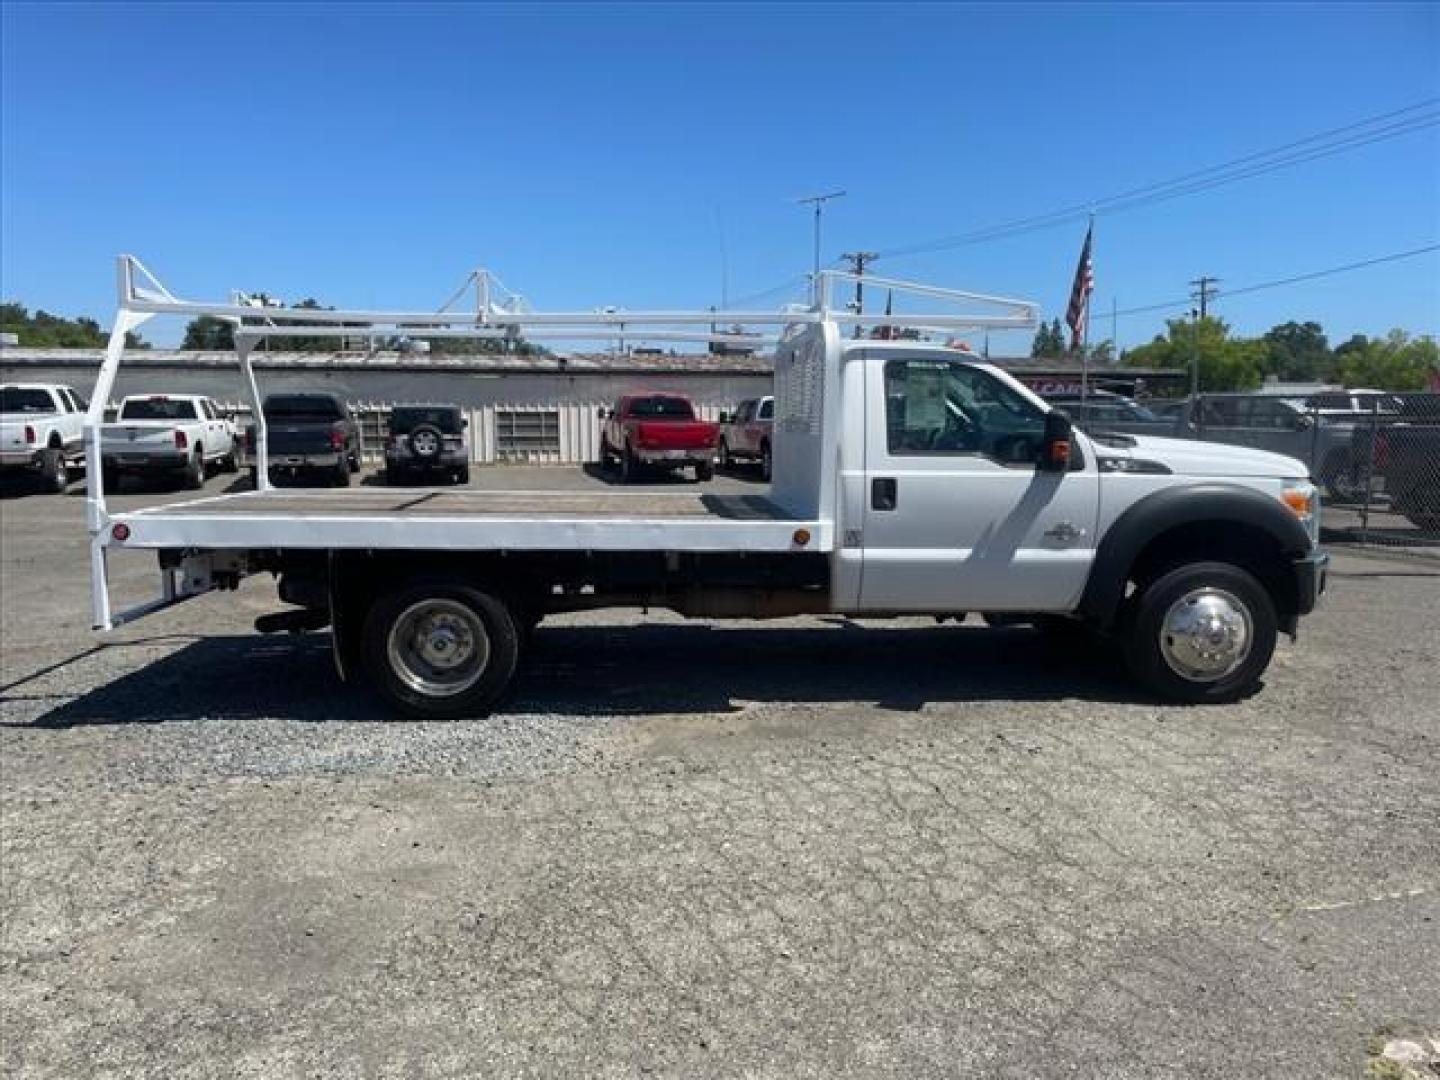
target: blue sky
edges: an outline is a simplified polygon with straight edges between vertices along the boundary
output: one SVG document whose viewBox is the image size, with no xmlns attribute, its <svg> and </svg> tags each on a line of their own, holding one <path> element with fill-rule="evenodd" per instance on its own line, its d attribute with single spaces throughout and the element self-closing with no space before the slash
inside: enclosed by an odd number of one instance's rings
<svg viewBox="0 0 1440 1080">
<path fill-rule="evenodd" d="M 791 200 L 816 190 L 847 189 L 827 214 L 824 253 L 906 246 L 1103 197 L 1440 95 L 1440 5 L 1073 6 L 664 5 L 517 7 L 341 5 L 4 5 L 3 11 L 3 128 L 0 132 L 0 292 L 33 307 L 112 318 L 114 253 L 137 253 L 178 294 L 209 299 L 236 287 L 341 305 L 434 306 L 476 265 L 490 266 L 540 308 L 702 306 L 720 301 L 723 261 L 733 298 L 767 289 L 807 271 L 811 219 Z M 1184 297 L 1189 279 L 1206 272 L 1238 287 L 1440 241 L 1440 127 L 1097 221 L 1095 338 L 1110 336 L 1107 311 Z M 1221 301 L 1219 312 L 1247 333 L 1290 318 L 1321 320 L 1334 340 L 1356 332 L 1440 332 L 1440 252 L 1355 273 Z M 877 272 L 1035 299 L 1047 315 L 1062 314 L 1084 225 L 881 263 Z M 1121 319 L 1121 343 L 1149 340 L 1165 314 Z M 174 341 L 180 327 L 150 323 L 152 340 Z M 994 342 L 995 351 L 1025 351 L 1029 337 Z"/>
</svg>

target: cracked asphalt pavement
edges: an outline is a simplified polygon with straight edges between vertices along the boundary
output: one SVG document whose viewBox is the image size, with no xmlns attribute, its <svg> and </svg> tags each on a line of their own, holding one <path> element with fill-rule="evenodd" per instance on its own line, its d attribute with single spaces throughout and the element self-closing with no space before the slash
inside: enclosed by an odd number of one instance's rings
<svg viewBox="0 0 1440 1080">
<path fill-rule="evenodd" d="M 249 622 L 276 603 L 268 580 L 191 602 L 105 638 L 89 633 L 82 498 L 8 493 L 0 509 L 0 1070 L 13 1077 L 610 1076 L 1344 1077 L 1365 1075 L 1368 1049 L 1387 1031 L 1440 1032 L 1440 632 L 1437 564 L 1342 557 L 1321 611 L 1281 648 L 1261 693 L 1235 706 L 1187 710 L 1143 701 L 1099 654 L 1068 654 L 1024 629 L 827 619 L 688 624 L 663 613 L 602 613 L 546 621 L 510 705 L 492 720 L 454 724 L 397 723 L 331 673 L 326 636 L 257 637 Z M 153 572 L 142 558 L 115 560 L 120 598 L 141 599 Z M 562 471 L 518 470 L 480 478 L 515 485 L 586 482 Z"/>
</svg>

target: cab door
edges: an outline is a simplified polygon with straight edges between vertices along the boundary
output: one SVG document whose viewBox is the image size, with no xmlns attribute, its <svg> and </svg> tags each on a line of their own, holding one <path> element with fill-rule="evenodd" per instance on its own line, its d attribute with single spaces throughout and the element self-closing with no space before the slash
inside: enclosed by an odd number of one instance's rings
<svg viewBox="0 0 1440 1080">
<path fill-rule="evenodd" d="M 865 499 L 860 610 L 889 612 L 1068 611 L 1076 607 L 1093 561 L 1099 506 L 1099 476 L 1094 459 L 1066 472 L 1042 471 L 1035 465 L 1044 440 L 1044 410 L 993 371 L 959 360 L 929 356 L 866 363 Z"/>
</svg>

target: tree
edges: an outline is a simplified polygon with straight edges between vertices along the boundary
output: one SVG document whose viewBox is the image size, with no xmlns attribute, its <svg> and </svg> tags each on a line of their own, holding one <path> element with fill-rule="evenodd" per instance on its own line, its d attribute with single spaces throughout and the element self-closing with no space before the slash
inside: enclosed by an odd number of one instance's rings
<svg viewBox="0 0 1440 1080">
<path fill-rule="evenodd" d="M 20 345 L 41 348 L 102 348 L 108 343 L 108 333 L 95 319 L 83 316 L 70 320 L 39 309 L 32 315 L 24 305 L 14 302 L 0 303 L 0 331 L 16 334 Z M 149 348 L 148 343 L 131 331 L 126 334 L 126 345 L 133 348 Z"/>
<path fill-rule="evenodd" d="M 1396 391 L 1424 390 L 1431 376 L 1440 372 L 1440 345 L 1431 337 L 1410 338 L 1403 330 L 1395 329 L 1383 339 L 1368 339 L 1358 334 L 1336 350 L 1337 364 L 1336 376 L 1345 386 Z"/>
<path fill-rule="evenodd" d="M 1128 350 L 1122 361 L 1128 366 L 1190 370 L 1192 356 L 1198 359 L 1198 382 L 1200 391 L 1215 392 L 1254 389 L 1262 382 L 1266 347 L 1262 339 L 1230 338 L 1228 325 L 1218 318 L 1209 317 L 1197 320 L 1177 319 L 1167 320 L 1167 334 L 1156 336 L 1151 343 Z"/>
<path fill-rule="evenodd" d="M 1320 323 L 1310 321 L 1302 323 L 1290 321 L 1272 328 L 1263 337 L 1266 349 L 1264 374 L 1276 376 L 1283 381 L 1321 381 L 1329 376 L 1333 362 L 1333 355 Z"/>
<path fill-rule="evenodd" d="M 1041 323 L 1038 328 L 1032 346 L 1031 357 L 1063 357 L 1067 352 L 1064 334 L 1059 318 L 1055 318 L 1049 324 Z"/>
<path fill-rule="evenodd" d="M 187 323 L 181 348 L 186 350 L 207 351 L 229 351 L 234 349 L 233 324 L 227 320 L 203 314 Z"/>
</svg>

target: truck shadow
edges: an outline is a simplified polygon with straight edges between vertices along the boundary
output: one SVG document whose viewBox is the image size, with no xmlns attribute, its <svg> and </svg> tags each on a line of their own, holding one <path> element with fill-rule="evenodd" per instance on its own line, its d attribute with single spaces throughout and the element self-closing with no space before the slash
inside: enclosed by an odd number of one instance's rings
<svg viewBox="0 0 1440 1080">
<path fill-rule="evenodd" d="M 1121 672 L 1117 661 L 1098 649 L 1060 647 L 1028 628 L 861 626 L 837 617 L 826 627 L 718 627 L 705 624 L 541 627 L 501 714 L 556 713 L 596 717 L 735 712 L 751 702 L 861 704 L 910 713 L 932 703 L 1023 701 L 1135 702 L 1145 700 Z M 213 719 L 234 720 L 274 718 L 305 722 L 383 721 L 394 717 L 361 686 L 341 684 L 330 667 L 328 633 L 294 637 L 237 636 L 202 639 L 55 708 L 24 726 L 50 728 Z M 13 702 L 25 696 L 25 687 L 16 685 L 0 699 Z"/>
</svg>

